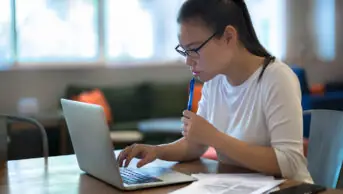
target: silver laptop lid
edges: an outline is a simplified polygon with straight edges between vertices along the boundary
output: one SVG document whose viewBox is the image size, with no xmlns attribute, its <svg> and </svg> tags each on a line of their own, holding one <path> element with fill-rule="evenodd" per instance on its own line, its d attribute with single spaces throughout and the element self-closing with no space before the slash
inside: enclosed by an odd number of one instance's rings
<svg viewBox="0 0 343 194">
<path fill-rule="evenodd" d="M 63 99 L 61 99 L 62 109 L 65 117 L 72 143 L 80 169 L 95 177 L 115 186 L 123 189 L 123 186 L 117 162 L 113 150 L 113 146 L 110 138 L 108 125 L 107 125 L 104 112 L 102 106 Z"/>
</svg>

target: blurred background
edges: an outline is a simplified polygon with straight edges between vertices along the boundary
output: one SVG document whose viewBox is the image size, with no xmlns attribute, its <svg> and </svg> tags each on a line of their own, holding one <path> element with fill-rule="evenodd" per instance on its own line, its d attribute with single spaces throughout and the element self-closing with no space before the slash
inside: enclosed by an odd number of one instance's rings
<svg viewBox="0 0 343 194">
<path fill-rule="evenodd" d="M 48 134 L 50 151 L 50 155 L 57 155 L 73 153 L 58 99 L 62 97 L 83 101 L 102 104 L 107 111 L 107 120 L 111 129 L 111 138 L 118 148 L 137 142 L 156 144 L 170 142 L 180 137 L 179 120 L 182 111 L 187 105 L 188 85 L 191 74 L 183 60 L 173 49 L 178 43 L 176 17 L 179 7 L 185 0 L 14 0 L 0 0 L 0 113 L 23 115 L 37 119 L 44 125 Z M 273 54 L 290 65 L 298 75 L 302 88 L 304 109 L 322 108 L 343 109 L 343 61 L 343 20 L 343 0 L 246 0 L 256 31 L 263 45 Z M 41 139 L 39 133 L 31 127 L 21 124 L 15 124 L 9 131 L 11 138 L 9 146 L 9 159 L 17 159 L 41 156 Z M 305 125 L 304 136 L 308 136 L 308 130 Z M 201 90 L 201 82 L 196 89 Z"/>
</svg>

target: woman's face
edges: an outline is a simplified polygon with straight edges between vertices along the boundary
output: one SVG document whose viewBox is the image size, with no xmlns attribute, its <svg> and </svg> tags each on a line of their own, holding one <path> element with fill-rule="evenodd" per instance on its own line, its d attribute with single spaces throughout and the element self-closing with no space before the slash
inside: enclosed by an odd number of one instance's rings
<svg viewBox="0 0 343 194">
<path fill-rule="evenodd" d="M 235 42 L 232 41 L 232 35 L 229 30 L 225 30 L 224 34 L 219 39 L 206 27 L 198 22 L 184 22 L 180 24 L 179 40 L 180 44 L 178 50 L 186 51 L 186 63 L 190 68 L 194 76 L 205 82 L 215 77 L 216 75 L 225 73 L 230 66 L 232 58 L 234 54 L 235 50 Z"/>
</svg>

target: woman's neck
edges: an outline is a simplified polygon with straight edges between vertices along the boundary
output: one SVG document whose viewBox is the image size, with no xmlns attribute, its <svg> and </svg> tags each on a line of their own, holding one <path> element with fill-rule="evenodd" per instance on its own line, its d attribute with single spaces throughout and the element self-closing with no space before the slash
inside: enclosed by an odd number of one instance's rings
<svg viewBox="0 0 343 194">
<path fill-rule="evenodd" d="M 254 73 L 255 73 L 258 68 L 262 66 L 265 58 L 263 57 L 256 56 L 246 51 L 243 52 L 231 62 L 234 64 L 229 66 L 231 66 L 229 69 L 228 68 L 224 74 L 227 78 L 228 82 L 233 86 L 238 86 L 242 84 Z"/>
</svg>

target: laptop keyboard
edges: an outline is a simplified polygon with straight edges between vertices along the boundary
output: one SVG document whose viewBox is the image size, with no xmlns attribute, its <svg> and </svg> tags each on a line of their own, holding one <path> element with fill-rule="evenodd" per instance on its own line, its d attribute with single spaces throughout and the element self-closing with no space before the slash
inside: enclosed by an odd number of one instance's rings
<svg viewBox="0 0 343 194">
<path fill-rule="evenodd" d="M 120 168 L 120 171 L 123 182 L 130 185 L 131 184 L 140 184 L 147 183 L 159 182 L 163 181 L 159 179 L 148 175 L 143 174 L 127 168 Z"/>
</svg>

